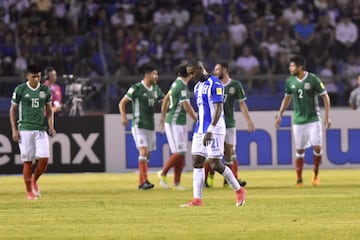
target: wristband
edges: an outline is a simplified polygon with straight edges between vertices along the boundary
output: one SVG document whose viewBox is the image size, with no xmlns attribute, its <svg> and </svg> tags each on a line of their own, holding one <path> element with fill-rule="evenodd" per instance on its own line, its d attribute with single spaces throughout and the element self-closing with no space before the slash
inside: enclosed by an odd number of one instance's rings
<svg viewBox="0 0 360 240">
<path fill-rule="evenodd" d="M 208 128 L 207 127 L 207 132 L 210 132 L 211 134 L 212 130 L 213 132 L 214 126 L 210 124 Z"/>
</svg>

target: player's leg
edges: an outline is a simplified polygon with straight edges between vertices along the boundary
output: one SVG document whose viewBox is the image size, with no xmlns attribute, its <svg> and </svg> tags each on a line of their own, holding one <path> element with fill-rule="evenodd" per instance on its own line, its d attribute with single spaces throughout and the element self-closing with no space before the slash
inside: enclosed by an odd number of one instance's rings
<svg viewBox="0 0 360 240">
<path fill-rule="evenodd" d="M 221 174 L 231 186 L 235 192 L 236 194 L 236 206 L 240 206 L 244 205 L 245 202 L 246 192 L 245 188 L 241 187 L 238 181 L 235 177 L 230 168 L 224 165 L 221 161 L 224 151 L 224 142 L 225 136 L 218 134 L 213 134 L 212 139 L 213 142 L 214 140 L 214 144 L 210 144 L 206 147 L 210 165 L 210 167 Z"/>
<path fill-rule="evenodd" d="M 214 180 L 214 176 L 215 172 L 210 166 L 209 161 L 207 158 L 204 163 L 205 179 L 205 181 L 204 186 L 209 188 L 213 187 Z"/>
<path fill-rule="evenodd" d="M 175 140 L 176 152 L 177 156 L 176 161 L 174 168 L 174 188 L 172 189 L 179 190 L 184 190 L 185 188 L 180 185 L 181 178 L 182 172 L 185 162 L 185 156 L 187 149 L 187 126 L 185 125 L 174 125 Z"/>
<path fill-rule="evenodd" d="M 191 149 L 192 154 L 193 168 L 193 199 L 189 202 L 185 204 L 181 205 L 181 206 L 185 207 L 190 206 L 201 206 L 203 205 L 202 198 L 203 187 L 205 178 L 204 177 L 204 163 L 207 153 L 206 148 L 203 144 L 203 138 L 204 134 L 195 133 L 193 136 L 192 147 L 192 151 Z"/>
<path fill-rule="evenodd" d="M 307 146 L 308 148 L 308 136 L 306 132 L 306 126 L 304 125 L 299 125 L 293 124 L 293 129 L 295 145 L 296 152 L 295 157 L 295 165 L 297 177 L 297 180 L 295 186 L 297 188 L 303 187 L 303 178 L 302 176 L 304 164 L 305 150 Z"/>
<path fill-rule="evenodd" d="M 33 131 L 20 131 L 20 137 L 21 141 L 19 141 L 19 143 L 20 155 L 23 162 L 23 174 L 24 182 L 27 194 L 27 199 L 32 200 L 38 198 L 33 194 L 31 186 L 32 174 L 32 163 L 35 157 L 35 139 L 33 135 Z"/>
<path fill-rule="evenodd" d="M 41 195 L 39 185 L 38 187 L 38 182 L 37 182 L 41 175 L 46 171 L 48 164 L 48 160 L 50 156 L 48 134 L 44 131 L 36 131 L 35 134 L 35 139 L 36 151 L 35 156 L 37 160 L 36 159 L 36 164 L 33 176 L 32 177 L 32 182 L 31 184 L 33 193 L 37 196 L 39 197 Z"/>
<path fill-rule="evenodd" d="M 312 146 L 313 144 L 313 158 L 314 164 L 313 168 L 312 181 L 312 185 L 317 187 L 320 183 L 319 172 L 319 168 L 321 163 L 322 157 L 322 147 L 321 149 L 322 143 L 322 129 L 321 122 L 319 121 L 311 124 L 309 124 L 309 128 L 310 140 Z"/>
<path fill-rule="evenodd" d="M 149 150 L 149 145 L 148 140 L 147 133 L 145 129 L 141 129 L 137 127 L 132 127 L 132 134 L 137 147 L 139 153 L 138 157 L 139 179 L 138 189 L 149 189 L 155 187 L 148 184 L 147 170 L 148 166 L 148 159 L 150 151 Z"/>
<path fill-rule="evenodd" d="M 231 170 L 233 170 L 232 166 L 233 164 L 232 155 L 233 145 L 225 142 L 224 145 L 224 165 L 228 167 Z M 223 185 L 224 187 L 228 187 L 228 183 L 224 177 L 224 181 Z M 232 171 L 236 179 L 237 179 L 237 172 L 235 173 Z"/>
</svg>

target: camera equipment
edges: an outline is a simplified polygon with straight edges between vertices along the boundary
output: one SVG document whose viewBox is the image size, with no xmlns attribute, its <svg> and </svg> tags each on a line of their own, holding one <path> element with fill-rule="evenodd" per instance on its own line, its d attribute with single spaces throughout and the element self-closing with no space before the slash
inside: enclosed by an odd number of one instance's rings
<svg viewBox="0 0 360 240">
<path fill-rule="evenodd" d="M 69 107 L 69 111 L 68 115 L 71 116 L 80 116 L 84 115 L 83 104 L 83 100 L 85 96 L 96 90 L 95 86 L 91 85 L 90 80 L 89 78 L 75 78 L 73 74 L 69 74 L 67 75 L 63 75 L 63 79 L 65 80 L 66 85 L 65 90 L 65 94 L 68 98 L 68 99 L 65 105 L 67 106 L 71 104 L 71 107 Z"/>
</svg>

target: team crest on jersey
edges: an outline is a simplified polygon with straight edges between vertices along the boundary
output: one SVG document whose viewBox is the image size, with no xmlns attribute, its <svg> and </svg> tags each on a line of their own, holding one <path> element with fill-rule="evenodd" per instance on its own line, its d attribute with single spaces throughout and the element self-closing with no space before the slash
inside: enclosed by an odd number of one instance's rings
<svg viewBox="0 0 360 240">
<path fill-rule="evenodd" d="M 154 98 L 158 98 L 158 96 L 157 92 L 155 92 L 153 93 L 154 97 Z"/>
<path fill-rule="evenodd" d="M 218 95 L 222 95 L 222 88 L 216 88 L 216 94 Z"/>
<path fill-rule="evenodd" d="M 181 96 L 184 97 L 188 96 L 187 95 L 187 94 L 186 90 L 182 90 L 181 92 Z"/>
<path fill-rule="evenodd" d="M 235 92 L 235 88 L 234 87 L 230 87 L 229 92 L 230 94 L 234 94 Z"/>
<path fill-rule="evenodd" d="M 40 91 L 39 94 L 39 98 L 45 98 L 46 97 L 46 93 L 44 91 Z"/>
<path fill-rule="evenodd" d="M 304 89 L 307 90 L 309 90 L 311 88 L 310 83 L 306 82 L 304 85 Z"/>
</svg>

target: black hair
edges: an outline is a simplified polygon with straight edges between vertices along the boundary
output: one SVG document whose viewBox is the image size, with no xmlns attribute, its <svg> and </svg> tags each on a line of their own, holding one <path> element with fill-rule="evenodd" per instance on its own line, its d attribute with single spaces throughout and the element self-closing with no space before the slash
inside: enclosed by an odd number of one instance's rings
<svg viewBox="0 0 360 240">
<path fill-rule="evenodd" d="M 49 79 L 49 74 L 50 72 L 55 70 L 55 68 L 50 66 L 48 67 L 44 70 L 44 77 L 45 79 Z"/>
<path fill-rule="evenodd" d="M 186 68 L 186 64 L 183 64 L 179 65 L 179 66 L 177 70 L 177 75 L 181 77 L 188 77 L 189 75 L 187 72 Z"/>
<path fill-rule="evenodd" d="M 145 65 L 143 66 L 139 69 L 139 72 L 142 74 L 151 73 L 153 71 L 157 69 L 153 66 L 151 65 Z"/>
<path fill-rule="evenodd" d="M 295 55 L 297 56 L 294 56 L 290 58 L 290 62 L 292 62 L 297 66 L 302 66 L 304 69 L 306 64 L 305 62 L 305 58 L 304 57 L 300 55 Z"/>
<path fill-rule="evenodd" d="M 186 67 L 203 67 L 203 65 L 202 61 L 196 58 L 191 60 L 187 63 Z"/>
<path fill-rule="evenodd" d="M 229 67 L 228 63 L 224 62 L 219 62 L 221 63 L 218 63 L 221 67 L 227 69 L 227 71 Z"/>
<path fill-rule="evenodd" d="M 27 68 L 27 73 L 31 73 L 36 74 L 40 72 L 41 72 L 41 70 L 40 66 L 39 66 L 35 64 L 30 64 Z"/>
</svg>

